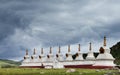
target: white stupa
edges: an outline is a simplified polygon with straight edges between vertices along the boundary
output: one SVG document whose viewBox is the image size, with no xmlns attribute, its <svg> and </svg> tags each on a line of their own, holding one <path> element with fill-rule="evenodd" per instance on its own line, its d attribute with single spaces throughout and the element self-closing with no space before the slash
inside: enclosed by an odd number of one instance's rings
<svg viewBox="0 0 120 75">
<path fill-rule="evenodd" d="M 54 60 L 54 55 L 52 53 L 52 47 L 50 47 L 50 51 L 48 55 L 47 54 L 47 58 L 46 61 L 49 62 L 53 62 Z"/>
<path fill-rule="evenodd" d="M 53 66 L 53 68 L 64 68 L 63 62 L 62 64 L 61 62 L 65 61 L 63 59 L 63 55 L 61 53 L 61 47 L 59 45 L 59 49 L 57 54 L 56 55 L 56 59 L 54 59 Z"/>
<path fill-rule="evenodd" d="M 45 62 L 46 60 L 45 61 L 45 56 L 43 50 L 43 48 L 41 48 L 41 54 L 39 56 L 39 62 Z"/>
<path fill-rule="evenodd" d="M 90 42 L 89 51 L 85 60 L 85 64 L 94 64 L 95 60 L 95 59 L 92 49 L 91 43 Z"/>
<path fill-rule="evenodd" d="M 78 46 L 78 51 L 76 55 L 76 59 L 74 60 L 83 60 L 82 52 L 81 54 L 80 51 L 80 43 Z"/>
<path fill-rule="evenodd" d="M 100 54 L 97 56 L 96 61 L 94 65 L 95 66 L 115 66 L 114 62 L 114 58 L 113 57 L 110 53 L 110 49 L 106 47 L 106 37 L 104 37 L 104 42 L 103 47 L 100 48 Z"/>
<path fill-rule="evenodd" d="M 63 61 L 63 55 L 61 53 L 61 49 L 59 45 L 59 49 L 57 54 L 56 55 L 56 59 L 59 61 Z"/>
<path fill-rule="evenodd" d="M 42 64 L 46 67 L 44 68 L 53 68 L 54 56 L 52 53 L 52 47 L 50 47 L 50 50 L 48 55 L 47 56 L 46 61 Z"/>
<path fill-rule="evenodd" d="M 73 60 L 72 55 L 70 51 L 70 45 L 68 45 L 68 53 L 66 53 L 66 61 L 72 61 Z"/>
<path fill-rule="evenodd" d="M 19 66 L 29 66 L 30 60 L 30 58 L 28 54 L 28 50 L 26 48 L 26 56 L 25 54 L 24 59 L 21 65 Z"/>
<path fill-rule="evenodd" d="M 41 66 L 41 63 L 39 63 L 38 58 L 38 56 L 36 54 L 36 49 L 34 47 L 33 55 L 31 57 L 29 65 L 31 65 L 31 67 Z"/>
<path fill-rule="evenodd" d="M 30 58 L 28 54 L 28 49 L 26 49 L 26 56 L 25 54 L 23 62 L 27 63 L 30 62 Z"/>
<path fill-rule="evenodd" d="M 33 55 L 31 57 L 31 62 L 30 60 L 31 64 L 33 62 L 38 62 L 38 59 L 36 53 L 36 49 L 34 47 Z"/>
</svg>

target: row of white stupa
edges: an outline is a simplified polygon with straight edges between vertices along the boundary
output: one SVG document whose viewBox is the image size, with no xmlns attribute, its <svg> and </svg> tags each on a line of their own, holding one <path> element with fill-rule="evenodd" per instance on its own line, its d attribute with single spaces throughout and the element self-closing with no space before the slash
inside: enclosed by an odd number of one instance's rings
<svg viewBox="0 0 120 75">
<path fill-rule="evenodd" d="M 115 66 L 114 62 L 114 58 L 113 57 L 110 53 L 110 49 L 106 47 L 106 37 L 104 37 L 104 43 L 103 47 L 100 48 L 100 52 L 98 56 L 96 57 L 98 58 L 95 58 L 91 47 L 91 42 L 90 44 L 89 51 L 87 55 L 86 59 L 83 59 L 83 55 L 84 54 L 80 53 L 80 45 L 79 43 L 78 51 L 76 55 L 76 57 L 73 61 L 72 55 L 70 51 L 70 45 L 68 45 L 68 53 L 66 53 L 66 57 L 67 58 L 63 59 L 63 55 L 61 53 L 60 48 L 59 46 L 59 50 L 57 54 L 56 55 L 55 57 L 52 53 L 52 49 L 50 46 L 50 51 L 48 55 L 46 57 L 43 52 L 43 47 L 41 50 L 41 54 L 38 56 L 36 55 L 35 50 L 35 48 L 33 54 L 31 57 L 28 55 L 28 50 L 26 50 L 26 56 L 25 54 L 24 59 L 21 65 L 21 67 L 37 67 L 44 68 L 42 67 L 46 68 L 44 67 L 48 68 L 46 67 L 61 68 L 65 68 L 63 67 L 68 68 L 72 67 L 76 68 L 75 67 L 77 68 L 82 66 L 83 67 L 87 65 L 98 66 L 102 66 L 113 67 Z"/>
</svg>

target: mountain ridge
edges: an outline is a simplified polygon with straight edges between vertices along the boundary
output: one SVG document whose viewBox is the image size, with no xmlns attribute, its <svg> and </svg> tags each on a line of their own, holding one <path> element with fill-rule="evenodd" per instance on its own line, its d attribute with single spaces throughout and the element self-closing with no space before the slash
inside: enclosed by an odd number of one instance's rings
<svg viewBox="0 0 120 75">
<path fill-rule="evenodd" d="M 118 42 L 109 49 L 111 49 L 111 53 L 115 59 L 115 61 L 114 62 L 118 65 L 120 65 L 120 42 Z"/>
<path fill-rule="evenodd" d="M 18 62 L 12 60 L 4 59 L 0 59 L 0 67 L 3 68 L 8 68 L 17 67 L 22 63 Z"/>
</svg>

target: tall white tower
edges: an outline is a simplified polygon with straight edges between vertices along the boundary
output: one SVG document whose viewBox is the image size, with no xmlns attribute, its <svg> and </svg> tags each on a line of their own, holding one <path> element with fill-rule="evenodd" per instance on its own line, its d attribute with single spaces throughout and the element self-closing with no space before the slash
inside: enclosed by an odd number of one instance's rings
<svg viewBox="0 0 120 75">
<path fill-rule="evenodd" d="M 109 68 L 110 67 L 114 67 L 115 66 L 114 62 L 114 58 L 113 57 L 110 53 L 110 49 L 106 47 L 106 37 L 104 37 L 103 47 L 100 47 L 100 51 L 99 49 L 100 53 L 97 57 L 96 60 L 96 61 L 94 65 L 95 66 L 107 66 Z"/>
<path fill-rule="evenodd" d="M 59 45 L 59 49 L 57 54 L 56 55 L 56 59 L 59 61 L 63 61 L 63 55 L 61 53 L 61 47 Z"/>
<path fill-rule="evenodd" d="M 28 54 L 28 49 L 26 49 L 26 56 L 25 54 L 23 62 L 27 63 L 30 62 L 30 58 Z"/>
<path fill-rule="evenodd" d="M 26 49 L 26 56 L 25 54 L 24 59 L 21 65 L 19 66 L 29 66 L 30 60 L 30 58 L 28 54 L 28 49 Z"/>
<path fill-rule="evenodd" d="M 80 51 L 80 44 L 78 44 L 78 51 L 76 55 L 76 59 L 74 60 L 83 60 L 82 52 L 81 54 Z"/>
<path fill-rule="evenodd" d="M 34 47 L 33 55 L 31 57 L 31 62 L 38 62 L 37 56 L 36 53 L 36 49 Z"/>
<path fill-rule="evenodd" d="M 90 41 L 89 45 L 90 43 L 89 50 L 89 51 L 85 60 L 85 64 L 91 64 L 91 65 L 95 63 L 95 59 L 92 49 L 92 45 Z"/>
<path fill-rule="evenodd" d="M 45 62 L 45 56 L 43 50 L 43 48 L 41 48 L 41 54 L 39 56 L 39 61 L 41 62 Z"/>
<path fill-rule="evenodd" d="M 47 60 L 45 61 L 52 62 L 54 61 L 54 55 L 52 53 L 52 47 L 50 47 L 50 50 L 48 55 L 47 56 Z"/>
<path fill-rule="evenodd" d="M 68 45 L 68 53 L 66 53 L 66 61 L 72 61 L 73 60 L 72 55 L 70 51 L 70 45 Z"/>
</svg>

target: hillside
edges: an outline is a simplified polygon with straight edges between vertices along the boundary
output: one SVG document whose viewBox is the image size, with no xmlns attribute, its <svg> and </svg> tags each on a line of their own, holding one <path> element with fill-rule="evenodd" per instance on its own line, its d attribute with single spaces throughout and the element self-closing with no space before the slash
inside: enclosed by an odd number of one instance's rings
<svg viewBox="0 0 120 75">
<path fill-rule="evenodd" d="M 118 44 L 113 45 L 110 49 L 111 49 L 111 53 L 116 60 L 115 61 L 116 64 L 120 65 L 120 42 L 116 43 Z"/>
<path fill-rule="evenodd" d="M 0 68 L 5 68 L 16 67 L 20 65 L 20 62 L 12 61 L 12 60 L 0 59 Z"/>
</svg>

